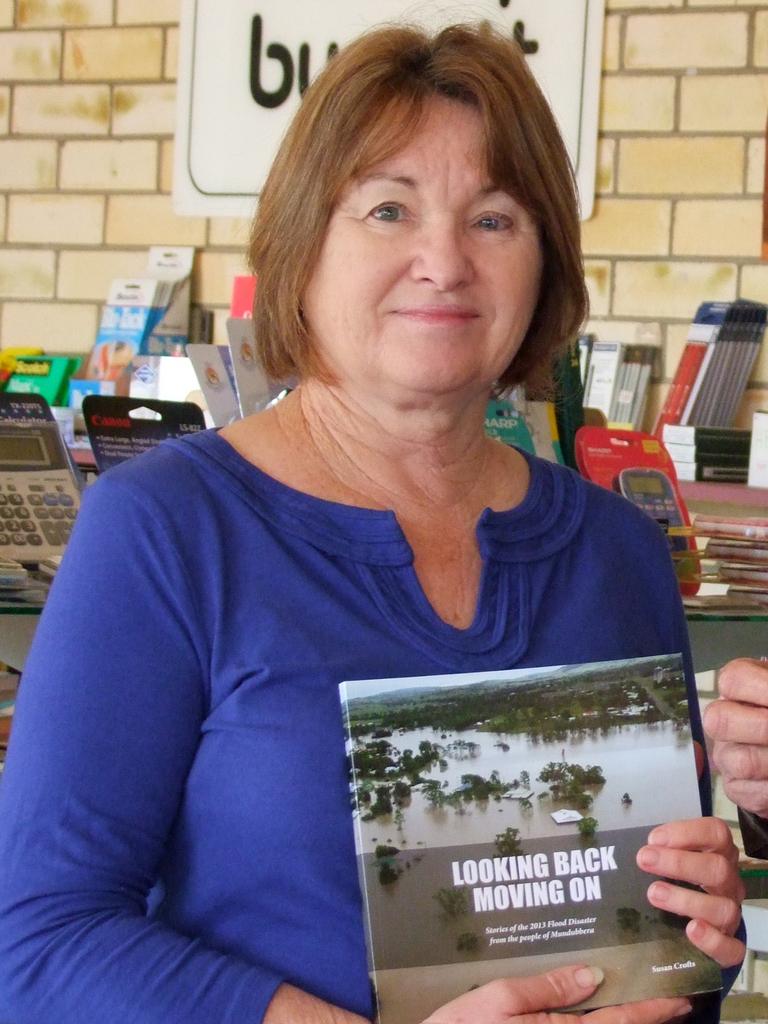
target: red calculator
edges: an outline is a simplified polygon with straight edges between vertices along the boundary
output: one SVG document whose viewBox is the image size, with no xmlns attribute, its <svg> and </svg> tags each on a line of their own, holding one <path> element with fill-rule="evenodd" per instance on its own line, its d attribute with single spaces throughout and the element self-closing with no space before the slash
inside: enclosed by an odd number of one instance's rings
<svg viewBox="0 0 768 1024">
<path fill-rule="evenodd" d="M 575 451 L 578 468 L 584 477 L 608 489 L 618 491 L 658 522 L 664 528 L 690 526 L 690 518 L 679 488 L 673 462 L 663 445 L 657 438 L 643 432 L 588 426 L 583 426 L 576 432 Z M 681 592 L 686 595 L 695 594 L 700 587 L 696 578 L 697 562 L 692 559 L 675 560 Z M 668 536 L 669 550 L 677 552 L 696 549 L 695 541 L 692 537 Z"/>
</svg>

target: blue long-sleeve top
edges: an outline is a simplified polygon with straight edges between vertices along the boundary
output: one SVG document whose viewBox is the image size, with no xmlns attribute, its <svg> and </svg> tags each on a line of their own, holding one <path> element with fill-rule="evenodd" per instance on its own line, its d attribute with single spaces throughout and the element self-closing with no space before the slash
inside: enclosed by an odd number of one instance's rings
<svg viewBox="0 0 768 1024">
<path fill-rule="evenodd" d="M 338 692 L 339 681 L 599 661 L 682 651 L 687 665 L 695 736 L 701 738 L 684 617 L 663 535 L 654 522 L 618 496 L 589 484 L 567 469 L 530 458 L 530 488 L 522 504 L 507 512 L 485 511 L 476 529 L 484 566 L 475 621 L 463 631 L 441 621 L 427 602 L 414 574 L 412 552 L 393 513 L 353 508 L 298 493 L 255 468 L 212 430 L 162 447 L 110 471 L 89 489 L 26 663 L 0 800 L 0 1020 L 29 1024 L 258 1024 L 277 986 L 284 980 L 365 1017 L 372 1013 Z M 698 1020 L 717 1020 L 716 998 Z M 709 782 L 704 775 L 701 799 L 709 813 Z"/>
</svg>

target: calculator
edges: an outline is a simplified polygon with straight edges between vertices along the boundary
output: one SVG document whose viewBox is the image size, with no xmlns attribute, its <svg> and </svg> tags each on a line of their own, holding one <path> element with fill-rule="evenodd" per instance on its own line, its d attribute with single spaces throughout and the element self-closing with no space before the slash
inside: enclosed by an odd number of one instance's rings
<svg viewBox="0 0 768 1024">
<path fill-rule="evenodd" d="M 690 522 L 687 510 L 678 486 L 674 463 L 659 439 L 642 432 L 611 428 L 584 426 L 576 432 L 575 451 L 578 468 L 585 477 L 606 488 L 619 492 L 664 527 L 689 527 Z M 687 550 L 695 551 L 696 545 L 694 537 L 667 535 L 667 543 L 675 558 L 679 587 L 683 595 L 695 595 L 699 590 L 698 565 L 694 557 L 684 557 Z"/>
<path fill-rule="evenodd" d="M 665 528 L 686 526 L 686 522 L 680 502 L 666 473 L 657 469 L 642 467 L 623 468 L 618 475 L 618 490 L 626 497 L 657 521 Z M 688 546 L 687 538 L 683 537 L 668 537 L 668 542 L 671 549 L 685 550 Z"/>
<path fill-rule="evenodd" d="M 31 424 L 5 422 L 0 424 L 0 558 L 13 559 L 23 563 L 35 563 L 62 553 L 69 537 L 80 503 L 80 492 L 69 463 L 59 429 L 55 422 Z"/>
</svg>

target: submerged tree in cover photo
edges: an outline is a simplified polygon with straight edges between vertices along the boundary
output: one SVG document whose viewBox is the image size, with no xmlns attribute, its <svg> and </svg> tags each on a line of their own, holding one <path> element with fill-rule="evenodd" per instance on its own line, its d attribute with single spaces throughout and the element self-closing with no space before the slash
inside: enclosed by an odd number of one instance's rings
<svg viewBox="0 0 768 1024">
<path fill-rule="evenodd" d="M 616 912 L 617 919 L 619 926 L 622 930 L 637 933 L 640 931 L 641 917 L 640 913 L 636 908 L 630 907 L 619 907 Z"/>
<path fill-rule="evenodd" d="M 585 787 L 598 787 L 604 785 L 606 780 L 601 767 L 589 765 L 585 767 L 581 765 L 564 761 L 557 762 L 553 761 L 544 766 L 537 778 L 548 785 L 553 798 L 567 803 L 581 811 L 587 810 L 593 803 L 593 796 L 586 791 Z"/>
<path fill-rule="evenodd" d="M 458 951 L 467 952 L 476 952 L 479 947 L 479 938 L 475 932 L 463 932 L 458 937 L 456 947 Z"/>
<path fill-rule="evenodd" d="M 597 830 L 599 823 L 596 818 L 589 816 L 581 819 L 577 824 L 578 830 L 581 835 L 587 837 L 592 837 Z"/>
<path fill-rule="evenodd" d="M 468 913 L 468 904 L 466 892 L 462 889 L 455 889 L 444 887 L 433 894 L 433 898 L 437 901 L 444 915 L 452 920 L 463 916 Z"/>
<path fill-rule="evenodd" d="M 520 834 L 519 830 L 513 827 L 508 827 L 505 831 L 496 835 L 495 840 L 495 846 L 501 856 L 513 856 L 522 852 L 522 846 L 520 840 Z"/>
</svg>

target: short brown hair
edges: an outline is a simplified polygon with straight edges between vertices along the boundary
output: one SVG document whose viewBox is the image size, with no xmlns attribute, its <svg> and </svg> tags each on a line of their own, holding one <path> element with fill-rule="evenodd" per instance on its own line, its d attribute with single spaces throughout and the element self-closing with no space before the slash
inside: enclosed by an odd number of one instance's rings
<svg viewBox="0 0 768 1024">
<path fill-rule="evenodd" d="M 396 26 L 373 29 L 337 53 L 310 87 L 279 149 L 262 192 L 251 232 L 250 267 L 259 277 L 254 317 L 259 350 L 266 372 L 277 381 L 296 374 L 325 376 L 302 313 L 302 297 L 316 265 L 335 203 L 349 181 L 406 145 L 418 129 L 428 100 L 436 94 L 475 106 L 483 123 L 486 170 L 493 185 L 511 194 L 533 215 L 538 227 L 544 262 L 539 297 L 528 331 L 515 358 L 498 382 L 502 389 L 524 381 L 535 387 L 547 383 L 554 352 L 575 336 L 586 317 L 588 303 L 581 260 L 578 206 L 573 172 L 556 123 L 517 43 L 485 24 L 450 26 L 433 35 L 414 27 Z"/>
</svg>

